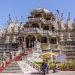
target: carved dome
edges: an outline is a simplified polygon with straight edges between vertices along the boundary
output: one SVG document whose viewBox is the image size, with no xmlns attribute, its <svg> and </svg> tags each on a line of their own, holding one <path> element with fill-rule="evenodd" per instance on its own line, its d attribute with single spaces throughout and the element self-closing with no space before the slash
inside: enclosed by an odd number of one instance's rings
<svg viewBox="0 0 75 75">
<path fill-rule="evenodd" d="M 2 37 L 4 33 L 0 28 L 0 37 Z"/>
<path fill-rule="evenodd" d="M 26 24 L 22 23 L 21 22 L 20 29 L 22 32 L 24 29 L 24 25 Z"/>
<path fill-rule="evenodd" d="M 12 31 L 15 25 L 14 23 L 10 23 L 8 26 L 7 31 L 11 33 L 12 33 Z"/>
<path fill-rule="evenodd" d="M 14 32 L 19 32 L 19 26 L 20 25 L 16 24 L 14 26 Z"/>
<path fill-rule="evenodd" d="M 46 13 L 50 13 L 50 11 L 46 9 L 40 8 L 38 8 L 34 10 L 42 12 L 43 11 Z"/>
<path fill-rule="evenodd" d="M 41 12 L 50 13 L 50 11 L 44 8 L 38 8 L 36 9 L 35 9 L 31 12 Z"/>
</svg>

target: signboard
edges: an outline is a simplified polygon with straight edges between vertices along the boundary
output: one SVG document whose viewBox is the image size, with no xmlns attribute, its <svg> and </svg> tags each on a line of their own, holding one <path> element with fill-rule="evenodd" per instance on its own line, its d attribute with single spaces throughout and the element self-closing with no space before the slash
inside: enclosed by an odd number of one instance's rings
<svg viewBox="0 0 75 75">
<path fill-rule="evenodd" d="M 66 55 L 64 54 L 60 54 L 56 57 L 56 61 L 62 62 L 66 61 Z"/>
</svg>

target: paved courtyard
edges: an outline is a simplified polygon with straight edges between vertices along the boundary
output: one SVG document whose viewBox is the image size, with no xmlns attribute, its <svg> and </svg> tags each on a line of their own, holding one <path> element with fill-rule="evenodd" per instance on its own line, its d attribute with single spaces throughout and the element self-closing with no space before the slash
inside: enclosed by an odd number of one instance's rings
<svg viewBox="0 0 75 75">
<path fill-rule="evenodd" d="M 47 75 L 75 75 L 75 71 L 60 71 L 56 73 L 51 73 Z"/>
<path fill-rule="evenodd" d="M 51 73 L 45 75 L 75 75 L 75 71 L 60 71 L 56 73 L 49 72 Z M 28 74 L 16 73 L 0 73 L 0 75 L 43 75 L 41 74 L 37 74 L 39 73 L 35 74 Z"/>
</svg>

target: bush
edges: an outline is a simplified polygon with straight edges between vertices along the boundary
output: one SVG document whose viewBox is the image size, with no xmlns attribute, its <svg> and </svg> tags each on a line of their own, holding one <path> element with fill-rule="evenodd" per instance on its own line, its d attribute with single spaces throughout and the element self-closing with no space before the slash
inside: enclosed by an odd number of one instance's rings
<svg viewBox="0 0 75 75">
<path fill-rule="evenodd" d="M 75 71 L 75 61 L 73 61 L 71 62 L 59 63 L 58 65 L 58 69 L 61 70 L 67 71 L 65 70 L 71 71 Z M 53 69 L 55 65 L 53 62 L 53 65 L 50 61 L 49 65 L 50 69 Z M 36 63 L 40 68 L 41 69 L 42 62 L 33 62 Z"/>
</svg>

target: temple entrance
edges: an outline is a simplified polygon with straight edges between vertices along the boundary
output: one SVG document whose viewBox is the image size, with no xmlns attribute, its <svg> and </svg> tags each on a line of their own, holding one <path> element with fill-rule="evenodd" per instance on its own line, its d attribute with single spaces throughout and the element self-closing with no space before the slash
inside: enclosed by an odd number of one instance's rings
<svg viewBox="0 0 75 75">
<path fill-rule="evenodd" d="M 34 45 L 35 37 L 31 35 L 28 35 L 26 38 L 26 48 L 30 48 L 34 47 Z"/>
</svg>

